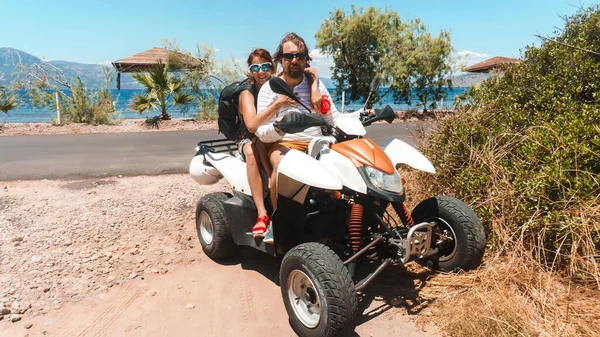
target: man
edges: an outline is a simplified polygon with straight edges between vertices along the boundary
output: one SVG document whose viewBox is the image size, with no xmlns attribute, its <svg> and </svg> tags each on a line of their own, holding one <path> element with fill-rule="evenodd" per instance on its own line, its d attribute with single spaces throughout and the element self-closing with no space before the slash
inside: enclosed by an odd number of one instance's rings
<svg viewBox="0 0 600 337">
<path fill-rule="evenodd" d="M 310 142 L 313 138 L 322 136 L 321 127 L 312 127 L 300 133 L 286 134 L 274 126 L 273 123 L 292 111 L 300 112 L 305 114 L 312 113 L 301 106 L 295 107 L 288 106 L 279 110 L 269 122 L 259 127 L 255 134 L 263 143 L 274 143 L 270 146 L 269 157 L 273 169 L 269 185 L 273 209 L 277 208 L 277 195 L 276 176 L 279 164 L 285 154 L 291 149 L 306 151 Z M 311 59 L 304 40 L 295 33 L 288 33 L 283 38 L 274 56 L 274 61 L 281 63 L 283 71 L 281 77 L 305 106 L 311 106 L 311 92 L 308 80 L 304 74 L 304 70 L 308 67 L 308 63 Z M 261 113 L 277 99 L 278 95 L 271 90 L 270 85 L 263 85 L 258 95 L 257 114 Z M 331 104 L 329 112 L 324 115 L 328 123 L 334 126 L 334 119 L 339 115 L 335 105 Z M 320 94 L 330 96 L 323 83 L 319 80 L 318 87 Z"/>
</svg>

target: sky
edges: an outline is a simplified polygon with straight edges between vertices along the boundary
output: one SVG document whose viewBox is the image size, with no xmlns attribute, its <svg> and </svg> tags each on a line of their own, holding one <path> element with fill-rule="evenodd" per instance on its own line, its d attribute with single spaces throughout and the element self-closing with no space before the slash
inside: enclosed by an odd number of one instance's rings
<svg viewBox="0 0 600 337">
<path fill-rule="evenodd" d="M 197 44 L 206 44 L 218 50 L 217 57 L 244 60 L 254 48 L 261 47 L 274 52 L 282 36 L 288 32 L 295 32 L 306 40 L 313 59 L 312 63 L 322 77 L 329 77 L 331 60 L 314 49 L 316 42 L 314 36 L 325 19 L 329 18 L 331 11 L 337 8 L 349 10 L 351 3 L 360 8 L 372 6 L 397 11 L 402 20 L 419 18 L 434 36 L 442 30 L 450 31 L 455 54 L 463 57 L 464 62 L 469 65 L 494 56 L 520 57 L 526 45 L 539 45 L 540 41 L 534 34 L 549 36 L 558 28 L 563 26 L 562 16 L 574 14 L 578 7 L 592 5 L 598 1 L 562 0 L 528 0 L 480 1 L 462 0 L 381 1 L 297 0 L 278 1 L 262 0 L 253 1 L 231 0 L 172 0 L 166 1 L 144 0 L 60 0 L 46 1 L 0 0 L 2 15 L 0 22 L 0 47 L 12 47 L 46 60 L 60 60 L 84 63 L 106 64 L 153 47 L 161 47 L 164 39 L 176 40 L 184 49 L 194 52 Z"/>
</svg>

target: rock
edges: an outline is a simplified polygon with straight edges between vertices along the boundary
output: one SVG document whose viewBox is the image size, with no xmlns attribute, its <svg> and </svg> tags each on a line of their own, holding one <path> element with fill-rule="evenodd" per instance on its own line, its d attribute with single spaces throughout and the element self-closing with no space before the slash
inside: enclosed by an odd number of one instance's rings
<svg viewBox="0 0 600 337">
<path fill-rule="evenodd" d="M 22 314 L 26 312 L 27 310 L 31 308 L 31 304 L 27 302 L 20 302 L 15 300 L 12 304 L 11 307 L 13 312 L 15 313 Z"/>
<path fill-rule="evenodd" d="M 137 277 L 139 275 L 135 272 L 134 272 L 130 274 L 129 277 L 131 279 L 133 279 Z"/>
<path fill-rule="evenodd" d="M 158 293 L 157 292 L 156 290 L 152 290 L 150 293 L 150 296 L 154 296 Z"/>
<path fill-rule="evenodd" d="M 10 315 L 10 321 L 13 322 L 13 323 L 21 320 L 21 316 L 18 314 L 14 314 Z"/>
<path fill-rule="evenodd" d="M 34 325 L 32 323 L 28 323 L 24 325 L 25 329 L 29 329 Z"/>
<path fill-rule="evenodd" d="M 11 309 L 7 308 L 4 308 L 0 309 L 0 314 L 3 315 L 10 315 L 11 313 Z"/>
<path fill-rule="evenodd" d="M 34 263 L 39 263 L 42 259 L 41 257 L 37 256 L 35 256 L 35 255 L 31 257 L 31 262 Z"/>
<path fill-rule="evenodd" d="M 398 297 L 396 297 L 388 301 L 388 304 L 391 306 L 397 307 L 402 305 L 403 301 L 402 298 Z"/>
<path fill-rule="evenodd" d="M 45 287 L 43 290 L 44 293 L 46 293 L 50 291 L 50 287 Z"/>
<path fill-rule="evenodd" d="M 166 259 L 164 262 L 165 265 L 168 265 L 172 263 L 172 260 L 170 259 Z"/>
<path fill-rule="evenodd" d="M 185 308 L 187 309 L 191 309 L 195 308 L 195 305 L 190 303 L 191 304 L 187 304 Z"/>
</svg>

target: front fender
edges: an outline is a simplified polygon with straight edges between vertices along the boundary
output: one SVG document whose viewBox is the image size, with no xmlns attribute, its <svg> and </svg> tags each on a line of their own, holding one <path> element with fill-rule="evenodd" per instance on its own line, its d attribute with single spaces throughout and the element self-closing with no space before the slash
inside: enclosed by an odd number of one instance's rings
<svg viewBox="0 0 600 337">
<path fill-rule="evenodd" d="M 403 141 L 393 138 L 391 138 L 383 144 L 384 151 L 392 161 L 393 164 L 397 169 L 399 164 L 406 164 L 416 169 L 431 173 L 436 173 L 435 169 L 431 162 L 421 153 L 416 149 Z"/>
<path fill-rule="evenodd" d="M 282 189 L 279 176 L 283 174 L 288 177 L 299 182 L 307 185 L 329 190 L 339 190 L 343 187 L 340 179 L 314 158 L 302 152 L 295 150 L 291 150 L 286 154 L 285 154 L 278 167 L 278 185 L 280 192 Z"/>
</svg>

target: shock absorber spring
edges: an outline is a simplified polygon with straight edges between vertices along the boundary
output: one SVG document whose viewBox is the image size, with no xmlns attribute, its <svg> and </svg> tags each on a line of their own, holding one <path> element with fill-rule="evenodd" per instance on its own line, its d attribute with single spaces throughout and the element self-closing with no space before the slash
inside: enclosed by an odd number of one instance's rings
<svg viewBox="0 0 600 337">
<path fill-rule="evenodd" d="M 359 204 L 352 204 L 350 213 L 349 228 L 349 234 L 352 248 L 355 252 L 360 249 L 361 235 L 362 230 L 363 210 L 363 206 Z"/>
<path fill-rule="evenodd" d="M 392 204 L 394 209 L 405 225 L 409 228 L 413 226 L 414 226 L 414 221 L 407 209 L 404 203 L 398 204 L 399 203 L 394 203 Z"/>
</svg>

